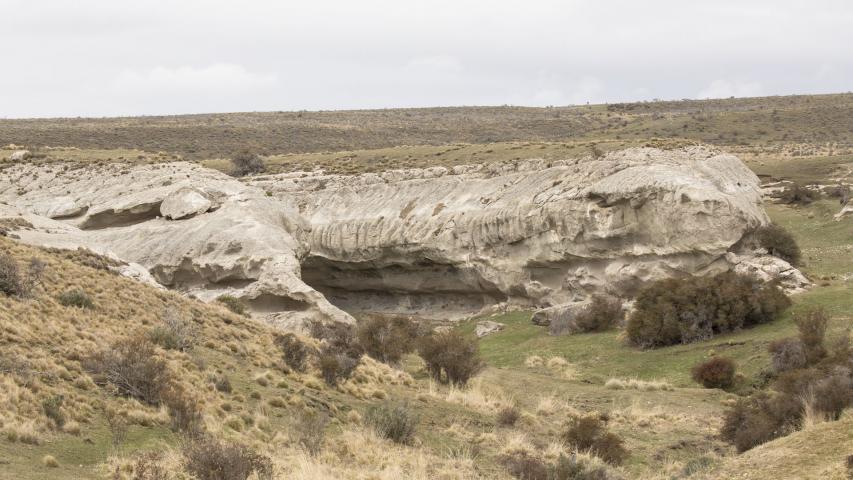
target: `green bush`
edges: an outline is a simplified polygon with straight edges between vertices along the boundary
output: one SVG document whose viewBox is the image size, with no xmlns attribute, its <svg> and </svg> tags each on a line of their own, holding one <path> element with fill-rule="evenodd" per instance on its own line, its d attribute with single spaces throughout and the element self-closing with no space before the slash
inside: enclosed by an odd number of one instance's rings
<svg viewBox="0 0 853 480">
<path fill-rule="evenodd" d="M 53 421 L 54 425 L 58 428 L 61 429 L 65 423 L 65 416 L 61 409 L 64 402 L 64 397 L 61 395 L 53 395 L 42 400 L 42 407 L 46 417 Z"/>
<path fill-rule="evenodd" d="M 417 325 L 412 321 L 402 317 L 391 318 L 383 317 L 371 317 L 364 320 L 358 325 L 357 334 L 358 343 L 367 355 L 381 362 L 396 364 L 401 360 L 402 356 L 413 351 L 415 340 L 417 336 Z"/>
<path fill-rule="evenodd" d="M 94 309 L 95 305 L 89 296 L 81 289 L 73 289 L 62 293 L 58 296 L 58 300 L 61 305 L 87 309 Z"/>
<path fill-rule="evenodd" d="M 577 416 L 571 418 L 567 429 L 562 436 L 563 441 L 571 448 L 578 450 L 589 450 L 591 454 L 597 456 L 606 462 L 615 465 L 619 465 L 627 458 L 628 454 L 623 441 L 619 436 L 607 431 L 605 421 L 597 416 Z"/>
<path fill-rule="evenodd" d="M 626 331 L 628 340 L 634 345 L 643 348 L 650 348 L 709 339 L 716 334 L 728 332 L 772 321 L 790 305 L 790 301 L 776 284 L 764 284 L 748 276 L 725 272 L 712 277 L 689 277 L 681 279 L 664 279 L 648 285 L 639 292 L 635 304 L 635 310 L 627 322 Z"/>
<path fill-rule="evenodd" d="M 484 368 L 484 364 L 480 357 L 478 344 L 475 339 L 467 338 L 454 331 L 431 334 L 420 339 L 417 346 L 418 354 L 424 359 L 428 371 L 436 381 L 460 385 L 465 385 L 470 379 Z"/>
<path fill-rule="evenodd" d="M 246 304 L 243 300 L 233 296 L 229 295 L 220 295 L 216 300 L 224 305 L 227 309 L 236 314 L 244 316 L 248 315 Z"/>
<path fill-rule="evenodd" d="M 734 361 L 728 358 L 716 356 L 706 361 L 701 362 L 694 366 L 692 370 L 692 377 L 694 381 L 702 385 L 706 388 L 716 388 L 725 389 L 733 386 L 735 375 L 735 365 Z"/>
<path fill-rule="evenodd" d="M 793 236 L 781 226 L 774 224 L 770 224 L 756 229 L 755 236 L 758 244 L 772 255 L 779 257 L 793 265 L 798 265 L 801 258 L 801 252 Z"/>
<path fill-rule="evenodd" d="M 584 332 L 600 332 L 613 328 L 623 321 L 624 313 L 622 307 L 622 302 L 617 298 L 605 295 L 593 295 L 590 306 L 579 314 L 576 318 L 575 323 L 577 330 Z"/>
<path fill-rule="evenodd" d="M 387 402 L 380 405 L 370 407 L 367 411 L 365 417 L 365 423 L 374 429 L 379 436 L 393 441 L 400 444 L 410 444 L 414 438 L 419 420 L 418 416 L 406 404 L 393 403 Z"/>
</svg>

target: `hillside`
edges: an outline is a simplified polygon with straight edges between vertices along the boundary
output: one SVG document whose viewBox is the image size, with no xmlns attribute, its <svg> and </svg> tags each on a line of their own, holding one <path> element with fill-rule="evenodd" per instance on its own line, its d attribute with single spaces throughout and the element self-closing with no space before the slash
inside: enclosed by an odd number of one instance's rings
<svg viewBox="0 0 853 480">
<path fill-rule="evenodd" d="M 721 146 L 751 146 L 789 144 L 838 144 L 836 148 L 851 148 L 853 141 L 853 93 L 840 94 L 713 100 L 690 100 L 541 108 L 515 107 L 465 107 L 352 111 L 232 113 L 159 117 L 83 118 L 15 120 L 0 120 L 0 145 L 15 144 L 36 147 L 75 147 L 93 150 L 137 150 L 152 153 L 165 152 L 193 159 L 225 158 L 247 148 L 264 155 L 295 154 L 379 149 L 405 145 L 479 144 L 509 142 L 559 142 L 644 141 L 651 138 L 680 138 Z"/>
</svg>

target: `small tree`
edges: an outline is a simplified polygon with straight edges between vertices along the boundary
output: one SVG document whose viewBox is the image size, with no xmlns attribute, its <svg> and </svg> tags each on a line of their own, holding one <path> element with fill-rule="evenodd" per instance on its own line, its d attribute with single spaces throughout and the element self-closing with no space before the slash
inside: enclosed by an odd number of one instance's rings
<svg viewBox="0 0 853 480">
<path fill-rule="evenodd" d="M 417 336 L 417 327 L 415 323 L 405 318 L 399 317 L 391 319 L 377 316 L 368 318 L 360 323 L 357 330 L 357 338 L 359 344 L 366 354 L 379 361 L 386 363 L 398 363 L 404 355 L 414 350 L 414 343 Z"/>
<path fill-rule="evenodd" d="M 263 161 L 260 156 L 247 150 L 244 150 L 231 158 L 232 167 L 231 176 L 240 177 L 248 175 L 263 173 L 265 170 L 265 166 Z"/>
<path fill-rule="evenodd" d="M 807 363 L 811 365 L 816 363 L 825 357 L 827 353 L 824 344 L 826 330 L 829 318 L 824 309 L 820 307 L 794 314 L 794 321 L 798 327 L 800 339 L 804 347 Z"/>
<path fill-rule="evenodd" d="M 723 389 L 731 387 L 734 382 L 735 372 L 735 362 L 728 358 L 716 356 L 708 360 L 695 365 L 692 370 L 692 379 L 706 388 L 719 388 Z"/>
<path fill-rule="evenodd" d="M 466 384 L 468 380 L 478 373 L 484 368 L 484 364 L 480 358 L 478 345 L 476 340 L 464 337 L 454 330 L 447 332 L 435 333 L 421 338 L 418 344 L 418 352 L 425 362 L 427 369 L 435 380 L 461 386 Z"/>
</svg>

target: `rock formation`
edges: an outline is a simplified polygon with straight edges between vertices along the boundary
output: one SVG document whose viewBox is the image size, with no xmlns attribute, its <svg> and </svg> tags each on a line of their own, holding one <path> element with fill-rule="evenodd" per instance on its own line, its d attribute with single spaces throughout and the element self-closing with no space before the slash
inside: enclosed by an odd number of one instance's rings
<svg viewBox="0 0 853 480">
<path fill-rule="evenodd" d="M 699 147 L 678 150 L 631 149 L 598 158 L 442 167 L 348 176 L 309 172 L 251 177 L 242 182 L 215 171 L 185 162 L 135 166 L 113 165 L 78 168 L 58 164 L 38 166 L 22 164 L 7 167 L 0 176 L 0 200 L 22 211 L 36 228 L 18 233 L 26 242 L 64 246 L 83 245 L 144 266 L 159 283 L 208 300 L 225 293 L 244 298 L 255 313 L 288 327 L 310 319 L 352 321 L 346 312 L 377 311 L 445 318 L 465 316 L 497 304 L 539 308 L 579 301 L 596 291 L 630 295 L 645 281 L 667 276 L 715 273 L 763 256 L 746 250 L 745 236 L 766 221 L 757 177 L 734 156 Z"/>
</svg>

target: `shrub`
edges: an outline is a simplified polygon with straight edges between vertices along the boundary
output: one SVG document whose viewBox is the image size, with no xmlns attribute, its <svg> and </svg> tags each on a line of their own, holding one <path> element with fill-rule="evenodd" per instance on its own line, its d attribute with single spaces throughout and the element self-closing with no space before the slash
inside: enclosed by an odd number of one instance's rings
<svg viewBox="0 0 853 480">
<path fill-rule="evenodd" d="M 359 358 L 351 357 L 347 352 L 336 352 L 330 347 L 326 347 L 321 350 L 318 360 L 319 366 L 323 380 L 330 386 L 335 386 L 342 380 L 348 379 L 359 363 Z"/>
<path fill-rule="evenodd" d="M 224 305 L 227 309 L 236 314 L 244 316 L 248 316 L 246 304 L 243 300 L 233 296 L 229 295 L 220 295 L 216 300 Z"/>
<path fill-rule="evenodd" d="M 233 388 L 229 378 L 223 374 L 219 374 L 212 377 L 211 380 L 213 384 L 216 391 L 224 393 L 231 393 L 233 390 Z"/>
<path fill-rule="evenodd" d="M 24 292 L 24 282 L 17 263 L 15 259 L 10 255 L 6 253 L 0 253 L 0 291 L 8 296 L 23 296 Z"/>
<path fill-rule="evenodd" d="M 521 452 L 511 455 L 507 455 L 502 458 L 502 462 L 505 466 L 510 474 L 516 478 L 523 480 L 550 480 L 550 470 L 548 464 L 526 452 Z"/>
<path fill-rule="evenodd" d="M 571 418 L 567 429 L 562 436 L 563 441 L 570 447 L 579 450 L 588 450 L 592 454 L 613 465 L 621 464 L 627 457 L 628 453 L 624 446 L 624 442 L 619 436 L 607 431 L 605 421 L 598 416 L 578 416 Z"/>
<path fill-rule="evenodd" d="M 202 434 L 204 427 L 203 412 L 199 401 L 178 384 L 173 383 L 167 386 L 163 386 L 159 394 L 161 401 L 167 408 L 171 423 L 171 428 L 175 431 L 186 433 L 191 436 Z"/>
<path fill-rule="evenodd" d="M 406 404 L 391 403 L 387 402 L 380 405 L 370 407 L 367 411 L 365 417 L 365 423 L 374 429 L 379 436 L 383 438 L 388 439 L 400 444 L 410 444 L 414 438 L 419 418 Z"/>
<path fill-rule="evenodd" d="M 45 455 L 42 459 L 43 464 L 47 467 L 50 468 L 55 468 L 59 467 L 59 464 L 55 457 L 51 455 Z"/>
<path fill-rule="evenodd" d="M 414 350 L 414 343 L 417 336 L 417 327 L 415 323 L 408 319 L 402 317 L 390 318 L 379 316 L 367 318 L 358 325 L 357 332 L 358 343 L 365 353 L 377 360 L 386 363 L 398 363 L 404 355 Z"/>
<path fill-rule="evenodd" d="M 484 368 L 484 364 L 480 358 L 477 340 L 466 338 L 454 331 L 431 334 L 421 338 L 417 346 L 418 354 L 424 359 L 428 371 L 436 381 L 451 383 L 455 385 L 466 385 L 468 380 L 478 373 Z"/>
<path fill-rule="evenodd" d="M 845 409 L 853 405 L 853 376 L 849 370 L 836 372 L 815 382 L 813 389 L 815 402 L 814 406 L 816 410 L 825 414 L 832 420 L 838 420 Z"/>
<path fill-rule="evenodd" d="M 627 323 L 626 332 L 628 340 L 633 344 L 642 348 L 650 348 L 708 339 L 717 334 L 772 321 L 790 305 L 790 301 L 774 283 L 764 284 L 748 276 L 725 272 L 712 277 L 690 277 L 682 279 L 666 279 L 655 282 L 640 290 L 635 303 L 635 310 Z"/>
<path fill-rule="evenodd" d="M 209 436 L 203 436 L 198 438 L 188 440 L 183 446 L 184 465 L 187 471 L 199 480 L 246 480 L 252 473 L 256 473 L 259 478 L 272 479 L 272 463 L 269 458 L 258 454 L 246 446 L 235 443 L 221 441 Z"/>
<path fill-rule="evenodd" d="M 132 465 L 132 475 L 131 480 L 168 480 L 170 477 L 166 468 L 161 465 L 163 458 L 162 453 L 150 451 L 138 455 L 135 459 Z M 121 478 L 117 470 L 115 477 Z"/>
<path fill-rule="evenodd" d="M 770 395 L 764 391 L 747 398 L 741 398 L 730 409 L 725 412 L 722 426 L 720 432 L 722 439 L 734 445 L 739 452 L 743 452 L 763 443 L 782 436 L 799 426 L 803 412 L 802 404 L 791 395 L 783 394 Z"/>
<path fill-rule="evenodd" d="M 89 296 L 81 289 L 73 289 L 62 293 L 58 296 L 58 300 L 61 305 L 89 309 L 94 309 L 95 305 Z"/>
<path fill-rule="evenodd" d="M 591 465 L 575 455 L 569 457 L 565 455 L 561 454 L 558 458 L 550 478 L 554 480 L 617 480 L 618 477 L 608 472 L 604 467 Z"/>
<path fill-rule="evenodd" d="M 335 352 L 344 353 L 354 358 L 360 357 L 363 352 L 357 340 L 357 335 L 356 328 L 351 325 L 338 322 L 325 323 L 319 322 L 315 322 L 311 328 L 311 335 L 316 338 L 325 342 L 328 348 Z"/>
<path fill-rule="evenodd" d="M 263 161 L 260 156 L 247 150 L 244 150 L 231 158 L 232 169 L 230 174 L 236 177 L 240 177 L 253 174 L 263 173 L 265 170 L 265 166 Z"/>
<path fill-rule="evenodd" d="M 505 406 L 500 409 L 497 414 L 497 423 L 500 425 L 509 427 L 510 426 L 514 426 L 520 418 L 521 414 L 519 410 L 516 406 L 512 405 L 510 406 Z"/>
<path fill-rule="evenodd" d="M 756 229 L 755 236 L 758 244 L 772 255 L 779 257 L 793 265 L 798 265 L 801 257 L 801 252 L 793 236 L 781 226 L 774 224 L 770 224 Z"/>
<path fill-rule="evenodd" d="M 799 330 L 799 336 L 804 348 L 807 363 L 811 365 L 816 363 L 825 357 L 827 353 L 824 343 L 825 335 L 828 321 L 828 317 L 824 309 L 819 307 L 795 314 L 793 319 Z"/>
<path fill-rule="evenodd" d="M 162 325 L 155 327 L 148 332 L 149 339 L 154 343 L 167 350 L 175 350 L 185 352 L 189 351 L 193 348 L 197 341 L 198 331 L 194 324 L 181 318 L 173 311 L 170 310 L 165 313 Z"/>
<path fill-rule="evenodd" d="M 42 401 L 42 408 L 46 417 L 53 421 L 56 428 L 61 429 L 65 423 L 65 416 L 61 409 L 64 399 L 63 395 L 52 395 Z"/>
<path fill-rule="evenodd" d="M 127 339 L 119 340 L 109 347 L 92 355 L 84 360 L 84 368 L 91 372 L 96 383 L 112 385 L 120 395 L 129 396 L 153 405 L 159 404 L 161 386 L 166 385 L 170 379 L 170 375 L 166 362 L 157 355 L 155 345 L 144 336 L 135 336 Z"/>
<path fill-rule="evenodd" d="M 692 370 L 692 377 L 694 381 L 702 385 L 706 388 L 718 388 L 725 389 L 731 387 L 734 382 L 735 372 L 735 362 L 727 357 L 715 357 L 695 365 Z"/>
<path fill-rule="evenodd" d="M 329 421 L 328 416 L 322 413 L 310 413 L 303 412 L 296 422 L 293 429 L 296 433 L 296 440 L 306 451 L 310 456 L 315 456 L 321 452 L 325 436 L 325 429 Z"/>
<path fill-rule="evenodd" d="M 281 349 L 284 363 L 291 369 L 298 372 L 304 372 L 306 368 L 308 358 L 312 349 L 299 339 L 295 334 L 287 333 L 287 334 L 275 336 L 275 344 Z"/>
<path fill-rule="evenodd" d="M 604 295 L 593 295 L 590 306 L 580 313 L 575 319 L 575 325 L 577 330 L 584 332 L 598 332 L 608 330 L 618 325 L 623 319 L 623 311 L 621 301 L 617 298 Z"/>
<path fill-rule="evenodd" d="M 784 338 L 770 343 L 769 347 L 769 351 L 771 355 L 771 361 L 772 369 L 776 374 L 805 367 L 807 363 L 805 351 L 802 341 L 797 338 Z"/>
<path fill-rule="evenodd" d="M 775 195 L 775 196 L 782 204 L 807 205 L 819 198 L 819 193 L 815 191 L 805 188 L 796 183 L 794 183 Z"/>
</svg>

